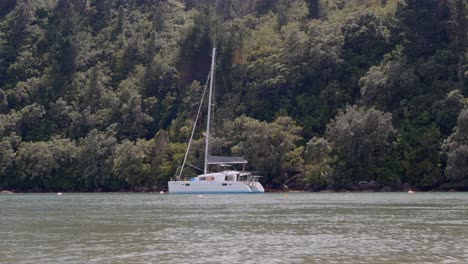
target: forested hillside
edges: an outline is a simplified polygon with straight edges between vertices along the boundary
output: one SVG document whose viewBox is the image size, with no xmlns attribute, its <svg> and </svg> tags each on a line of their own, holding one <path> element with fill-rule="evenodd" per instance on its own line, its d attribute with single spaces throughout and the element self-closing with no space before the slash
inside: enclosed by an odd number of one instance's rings
<svg viewBox="0 0 468 264">
<path fill-rule="evenodd" d="M 397 190 L 410 186 L 425 190 L 438 189 L 468 190 L 468 41 L 468 0 L 124 0 L 1 0 L 0 8 L 0 189 L 47 191 L 163 190 L 181 164 L 209 70 L 212 47 L 218 48 L 215 119 L 212 154 L 244 155 L 249 162 L 249 168 L 263 175 L 262 182 L 268 188 L 294 188 L 310 190 L 335 189 L 360 189 L 365 181 L 372 189 Z M 203 132 L 201 128 L 196 134 L 189 161 L 200 168 L 203 158 Z M 188 175 L 196 175 L 198 171 L 187 169 Z M 204 113 L 200 125 L 206 122 Z"/>
</svg>

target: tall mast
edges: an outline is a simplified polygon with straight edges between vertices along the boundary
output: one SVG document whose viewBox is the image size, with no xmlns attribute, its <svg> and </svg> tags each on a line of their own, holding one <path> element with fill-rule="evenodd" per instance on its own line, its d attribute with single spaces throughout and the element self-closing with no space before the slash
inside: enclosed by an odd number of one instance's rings
<svg viewBox="0 0 468 264">
<path fill-rule="evenodd" d="M 208 166 L 209 146 L 210 128 L 211 108 L 211 104 L 213 88 L 214 72 L 215 60 L 216 48 L 213 48 L 212 57 L 211 70 L 210 79 L 210 83 L 208 101 L 208 106 L 207 125 L 205 143 L 205 157 L 204 170 L 204 174 L 207 174 L 208 170 Z"/>
</svg>

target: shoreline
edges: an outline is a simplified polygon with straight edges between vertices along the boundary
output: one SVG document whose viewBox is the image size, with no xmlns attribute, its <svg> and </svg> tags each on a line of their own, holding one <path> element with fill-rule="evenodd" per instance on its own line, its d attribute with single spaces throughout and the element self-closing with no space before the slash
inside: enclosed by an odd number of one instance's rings
<svg viewBox="0 0 468 264">
<path fill-rule="evenodd" d="M 443 192 L 467 192 L 467 191 L 452 189 L 445 189 L 423 190 L 392 190 L 388 191 L 376 190 L 322 190 L 318 191 L 302 190 L 293 190 L 271 189 L 267 189 L 264 193 L 283 193 L 281 194 L 290 193 L 420 193 Z M 118 191 L 50 191 L 14 190 L 8 189 L 6 190 L 0 190 L 0 195 L 19 194 L 58 194 L 73 193 L 78 194 L 83 193 L 91 194 L 110 193 L 126 193 L 124 194 L 132 193 L 139 194 L 137 193 L 145 194 L 143 193 L 165 194 L 169 194 L 167 190 L 153 191 L 124 190 Z"/>
</svg>

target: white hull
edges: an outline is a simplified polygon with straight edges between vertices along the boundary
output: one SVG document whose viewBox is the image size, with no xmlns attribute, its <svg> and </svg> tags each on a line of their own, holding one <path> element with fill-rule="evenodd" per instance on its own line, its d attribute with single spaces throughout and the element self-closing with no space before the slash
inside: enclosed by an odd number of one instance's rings
<svg viewBox="0 0 468 264">
<path fill-rule="evenodd" d="M 258 182 L 229 181 L 169 181 L 168 184 L 169 189 L 169 193 L 175 194 L 192 193 L 263 193 L 264 189 L 262 185 Z"/>
</svg>

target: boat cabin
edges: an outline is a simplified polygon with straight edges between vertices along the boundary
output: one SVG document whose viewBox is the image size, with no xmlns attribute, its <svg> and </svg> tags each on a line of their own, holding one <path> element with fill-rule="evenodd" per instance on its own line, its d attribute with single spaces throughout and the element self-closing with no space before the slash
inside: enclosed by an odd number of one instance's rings
<svg viewBox="0 0 468 264">
<path fill-rule="evenodd" d="M 249 172 L 242 172 L 234 170 L 224 170 L 222 171 L 213 173 L 205 174 L 200 175 L 194 178 L 192 178 L 192 181 L 216 181 L 220 182 L 222 181 L 226 182 L 231 181 L 238 181 L 249 182 L 258 181 L 258 179 L 262 176 L 257 176 L 253 175 Z"/>
</svg>

